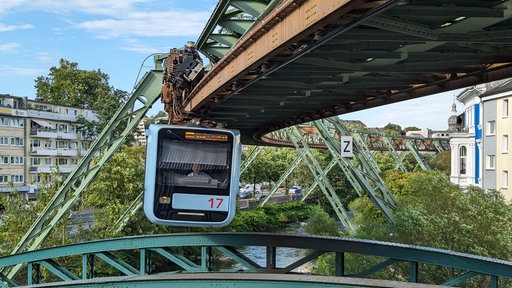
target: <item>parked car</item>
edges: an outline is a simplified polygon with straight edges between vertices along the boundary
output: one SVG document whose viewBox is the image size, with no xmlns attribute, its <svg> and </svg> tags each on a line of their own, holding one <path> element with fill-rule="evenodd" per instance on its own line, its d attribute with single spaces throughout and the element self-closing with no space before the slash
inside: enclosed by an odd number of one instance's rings
<svg viewBox="0 0 512 288">
<path fill-rule="evenodd" d="M 300 186 L 292 186 L 288 191 L 289 194 L 292 195 L 293 199 L 296 200 L 300 199 L 302 196 L 302 190 Z"/>
<path fill-rule="evenodd" d="M 250 199 L 252 197 L 252 193 L 247 191 L 243 191 L 239 193 L 239 198 L 242 199 Z"/>
<path fill-rule="evenodd" d="M 261 184 L 257 183 L 258 184 L 247 184 L 241 188 L 240 187 L 240 192 L 250 192 L 250 193 L 254 192 L 254 188 L 256 191 L 256 193 L 261 193 Z"/>
<path fill-rule="evenodd" d="M 297 190 L 301 190 L 301 186 L 299 186 L 295 185 L 291 187 L 288 191 L 289 194 L 296 194 Z"/>
</svg>

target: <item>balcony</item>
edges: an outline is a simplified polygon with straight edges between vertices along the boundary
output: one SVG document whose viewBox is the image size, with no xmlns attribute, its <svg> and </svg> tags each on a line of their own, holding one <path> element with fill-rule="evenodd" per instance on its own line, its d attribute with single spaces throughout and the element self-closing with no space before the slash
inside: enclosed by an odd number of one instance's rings
<svg viewBox="0 0 512 288">
<path fill-rule="evenodd" d="M 74 157 L 79 156 L 79 150 L 77 149 L 58 149 L 52 148 L 36 147 L 32 147 L 30 153 L 31 156 L 67 156 Z"/>
<path fill-rule="evenodd" d="M 69 133 L 70 132 L 64 132 L 58 131 L 55 129 L 42 129 L 32 128 L 29 135 L 42 138 L 63 139 L 70 140 L 74 140 L 78 139 L 78 134 L 73 132 Z"/>
<path fill-rule="evenodd" d="M 30 172 L 33 173 L 42 173 L 49 174 L 57 172 L 57 166 L 53 165 L 40 165 L 36 166 L 31 166 L 30 168 Z M 61 174 L 64 173 L 69 173 L 77 166 L 75 165 L 60 165 L 59 164 L 58 169 Z"/>
<path fill-rule="evenodd" d="M 73 115 L 63 114 L 65 113 L 59 113 L 47 111 L 31 110 L 27 110 L 28 117 L 40 118 L 52 120 L 63 121 L 72 122 L 76 122 L 77 117 Z"/>
</svg>

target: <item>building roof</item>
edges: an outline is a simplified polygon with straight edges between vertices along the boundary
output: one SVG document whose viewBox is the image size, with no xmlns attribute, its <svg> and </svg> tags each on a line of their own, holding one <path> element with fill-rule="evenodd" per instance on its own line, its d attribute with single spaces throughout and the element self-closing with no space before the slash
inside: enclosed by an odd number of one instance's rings
<svg viewBox="0 0 512 288">
<path fill-rule="evenodd" d="M 486 98 L 497 95 L 503 93 L 511 91 L 512 94 L 512 78 L 509 78 L 508 80 L 502 83 L 496 87 L 478 96 L 481 98 Z"/>
</svg>

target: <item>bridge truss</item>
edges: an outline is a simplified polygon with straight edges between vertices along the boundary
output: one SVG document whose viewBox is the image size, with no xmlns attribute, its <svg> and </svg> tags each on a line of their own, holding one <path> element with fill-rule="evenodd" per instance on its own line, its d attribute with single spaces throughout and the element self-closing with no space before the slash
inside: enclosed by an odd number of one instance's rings
<svg viewBox="0 0 512 288">
<path fill-rule="evenodd" d="M 0 269 L 23 264 L 26 269 L 26 278 L 21 280 L 29 285 L 39 284 L 43 287 L 91 287 L 119 285 L 126 287 L 154 287 L 171 285 L 197 287 L 201 285 L 216 286 L 214 285 L 245 287 L 261 286 L 268 287 L 296 287 L 301 284 L 311 287 L 435 287 L 422 284 L 421 269 L 443 268 L 458 273 L 451 273 L 438 285 L 453 286 L 480 276 L 489 287 L 497 287 L 512 281 L 512 262 L 502 261 L 449 251 L 418 246 L 374 241 L 330 237 L 298 236 L 263 233 L 211 233 L 207 234 L 178 234 L 128 237 L 75 244 L 22 253 L 0 258 Z M 335 276 L 313 275 L 299 268 L 327 253 L 334 253 L 335 265 Z M 379 260 L 357 271 L 346 271 L 346 263 L 368 255 L 375 256 Z M 302 250 L 304 255 L 291 263 L 280 262 L 276 256 L 279 250 L 290 248 Z M 373 275 L 385 269 L 393 269 L 405 277 L 401 280 L 409 283 L 371 279 Z M 261 250 L 265 260 L 261 261 L 249 257 L 240 251 L 244 247 L 254 247 Z M 0 287 L 14 287 L 19 284 L 0 273 Z M 213 260 L 225 256 L 233 262 L 232 268 L 223 268 Z M 156 259 L 164 260 L 164 266 L 155 267 Z M 47 276 L 43 282 L 43 271 Z M 80 266 L 72 265 L 80 262 Z"/>
</svg>

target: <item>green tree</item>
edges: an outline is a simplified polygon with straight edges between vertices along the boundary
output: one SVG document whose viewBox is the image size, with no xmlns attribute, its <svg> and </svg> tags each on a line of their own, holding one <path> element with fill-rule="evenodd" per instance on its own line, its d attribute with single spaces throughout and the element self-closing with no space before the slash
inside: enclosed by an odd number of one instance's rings
<svg viewBox="0 0 512 288">
<path fill-rule="evenodd" d="M 421 131 L 421 129 L 415 126 L 408 126 L 410 127 L 405 127 L 404 130 L 405 132 L 412 131 Z"/>
<path fill-rule="evenodd" d="M 388 123 L 385 127 L 384 125 L 382 132 L 386 134 L 393 135 L 402 135 L 402 129 L 400 125 L 396 124 Z"/>
<path fill-rule="evenodd" d="M 26 233 L 60 187 L 59 174 L 58 172 L 50 174 L 51 182 L 45 182 L 46 176 L 42 176 L 43 181 L 36 201 L 29 200 L 24 194 L 20 193 L 15 189 L 7 196 L 0 196 L 0 204 L 5 209 L 0 215 L 0 221 L 3 223 L 0 226 L 0 239 L 2 239 L 2 245 L 0 245 L 0 255 L 8 255 L 20 241 L 22 236 Z M 50 233 L 45 241 L 41 244 L 41 248 L 49 247 L 67 244 L 76 241 L 77 235 L 70 235 L 68 226 L 72 224 L 70 219 L 64 217 L 53 229 L 53 233 Z"/>
<path fill-rule="evenodd" d="M 339 229 L 335 220 L 326 212 L 320 207 L 316 206 L 313 210 L 308 220 L 306 225 L 305 230 L 308 234 L 316 235 L 329 236 L 339 236 L 340 234 Z"/>
<path fill-rule="evenodd" d="M 447 150 L 438 154 L 431 159 L 430 158 L 429 164 L 432 169 L 441 171 L 448 175 L 450 175 L 451 171 L 451 150 Z"/>
<path fill-rule="evenodd" d="M 130 205 L 143 190 L 144 177 L 145 147 L 139 146 L 128 146 L 124 145 L 118 152 L 114 154 L 102 168 L 93 181 L 88 187 L 81 204 L 83 209 L 90 208 L 94 209 L 94 215 L 95 225 L 94 229 L 89 237 L 92 239 L 100 239 L 115 236 L 110 234 L 111 230 L 113 226 Z M 132 220 L 125 228 L 121 235 L 152 234 L 151 231 L 163 233 L 162 226 L 158 226 L 151 223 L 145 218 L 142 211 L 138 211 L 140 215 L 136 215 Z"/>
<path fill-rule="evenodd" d="M 83 70 L 78 68 L 78 63 L 69 61 L 64 59 L 60 59 L 58 67 L 52 66 L 47 76 L 40 76 L 35 79 L 36 98 L 45 102 L 71 106 L 95 110 L 98 116 L 98 121 L 94 123 L 88 123 L 83 117 L 79 119 L 89 135 L 97 135 L 106 125 L 118 109 L 122 102 L 128 98 L 128 92 L 116 89 L 109 85 L 109 76 L 99 70 Z"/>
<path fill-rule="evenodd" d="M 397 187 L 400 195 L 396 195 L 400 208 L 395 214 L 395 225 L 388 225 L 383 222 L 383 217 L 375 212 L 372 204 L 363 198 L 355 201 L 350 205 L 356 216 L 355 221 L 359 228 L 355 237 L 418 245 L 451 250 L 507 260 L 512 260 L 512 228 L 509 224 L 512 219 L 512 209 L 504 200 L 503 196 L 496 191 L 486 192 L 479 188 L 471 187 L 464 191 L 449 182 L 448 176 L 439 171 L 421 172 L 394 174 L 401 179 L 390 186 Z M 453 271 L 437 267 L 423 270 L 422 278 L 429 283 L 441 283 L 447 279 Z M 396 279 L 397 275 L 405 276 L 408 272 L 406 267 L 398 266 L 383 275 L 389 279 Z M 487 279 L 477 278 L 463 287 L 484 287 Z M 357 266 L 362 264 L 355 262 L 351 265 Z M 351 267 L 356 270 L 363 267 Z M 388 175 L 387 180 L 392 176 Z"/>
<path fill-rule="evenodd" d="M 288 148 L 264 147 L 258 156 L 241 176 L 241 181 L 245 183 L 259 183 L 264 181 L 267 182 L 277 181 L 280 177 L 288 168 L 296 156 L 296 152 L 292 149 Z M 248 151 L 243 153 L 242 161 L 244 161 L 255 147 L 251 147 Z"/>
</svg>

